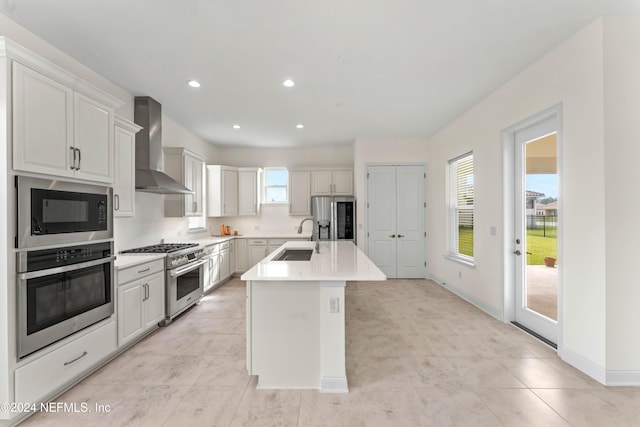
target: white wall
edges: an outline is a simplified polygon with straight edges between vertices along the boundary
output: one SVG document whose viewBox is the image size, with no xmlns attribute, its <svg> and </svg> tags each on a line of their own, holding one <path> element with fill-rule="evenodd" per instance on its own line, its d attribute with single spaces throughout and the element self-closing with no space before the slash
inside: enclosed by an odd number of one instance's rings
<svg viewBox="0 0 640 427">
<path fill-rule="evenodd" d="M 634 370 L 640 382 L 640 311 L 638 307 L 640 300 L 640 271 L 637 267 L 639 233 L 637 224 L 640 213 L 640 200 L 635 193 L 638 187 L 637 170 L 640 153 L 640 115 L 640 17 L 612 17 L 604 20 L 605 150 L 604 154 L 605 162 L 606 256 L 607 372 L 622 373 Z M 594 262 L 593 255 L 587 262 Z"/>
<path fill-rule="evenodd" d="M 428 163 L 428 146 L 429 140 L 425 138 L 357 138 L 354 144 L 354 173 L 355 195 L 357 202 L 357 222 L 358 226 L 357 233 L 358 247 L 366 253 L 366 206 L 367 200 L 366 173 L 367 165 L 379 164 Z M 426 199 L 429 200 L 429 194 Z"/>
<path fill-rule="evenodd" d="M 562 351 L 598 368 L 605 367 L 605 233 L 603 112 L 602 19 L 586 28 L 548 54 L 432 137 L 430 148 L 430 185 L 429 234 L 431 238 L 429 256 L 432 274 L 495 313 L 501 313 L 503 308 L 502 187 L 501 130 L 561 102 L 563 121 L 560 164 L 561 176 L 560 202 L 564 221 L 561 232 L 562 250 L 559 256 L 563 285 Z M 471 269 L 444 258 L 447 249 L 446 232 L 446 169 L 448 160 L 469 151 L 474 151 L 475 185 L 475 268 Z M 490 236 L 491 226 L 497 227 L 497 236 Z"/>
</svg>

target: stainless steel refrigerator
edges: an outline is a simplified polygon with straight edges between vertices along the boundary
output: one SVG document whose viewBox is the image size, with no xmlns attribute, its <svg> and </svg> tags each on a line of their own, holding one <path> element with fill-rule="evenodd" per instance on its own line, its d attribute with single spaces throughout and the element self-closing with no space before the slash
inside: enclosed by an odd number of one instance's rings
<svg viewBox="0 0 640 427">
<path fill-rule="evenodd" d="M 312 240 L 342 240 L 356 242 L 356 203 L 354 197 L 312 196 L 311 203 L 313 219 L 313 227 Z"/>
</svg>

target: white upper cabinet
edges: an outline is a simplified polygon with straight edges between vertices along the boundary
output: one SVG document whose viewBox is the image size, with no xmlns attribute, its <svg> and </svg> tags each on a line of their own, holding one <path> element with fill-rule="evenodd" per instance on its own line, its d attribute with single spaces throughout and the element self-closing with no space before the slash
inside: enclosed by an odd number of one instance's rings
<svg viewBox="0 0 640 427">
<path fill-rule="evenodd" d="M 289 211 L 290 215 L 311 215 L 310 198 L 310 172 L 306 171 L 291 171 L 289 174 L 289 203 L 290 201 Z"/>
<path fill-rule="evenodd" d="M 114 134 L 115 156 L 114 193 L 113 198 L 114 216 L 122 217 L 135 216 L 135 135 L 142 127 L 117 116 L 115 118 Z"/>
<path fill-rule="evenodd" d="M 203 201 L 204 163 L 203 159 L 195 154 L 183 148 L 173 147 L 166 147 L 163 149 L 164 155 L 164 172 L 172 178 L 181 183 L 195 193 L 191 194 L 167 194 L 164 196 L 165 206 L 165 216 L 171 217 L 199 216 L 203 215 L 203 209 L 204 205 Z"/>
<path fill-rule="evenodd" d="M 257 168 L 238 168 L 238 215 L 258 215 L 260 206 L 259 194 L 260 190 L 260 181 L 261 169 Z"/>
<path fill-rule="evenodd" d="M 324 170 L 322 171 L 311 171 L 311 196 L 322 195 L 353 195 L 353 172 L 350 170 Z"/>
<path fill-rule="evenodd" d="M 97 99 L 101 95 L 96 91 L 96 97 L 92 97 L 77 91 L 65 84 L 18 62 L 13 62 L 13 106 L 13 166 L 15 170 L 25 171 L 107 183 L 112 183 L 114 178 L 114 162 L 113 115 L 114 103 L 106 99 Z M 70 85 L 74 78 L 56 68 L 56 73 L 67 79 Z"/>
<path fill-rule="evenodd" d="M 84 95 L 75 92 L 74 97 L 74 145 L 77 151 L 76 177 L 89 180 L 107 182 L 113 182 L 114 168 L 113 119 L 113 112 L 98 102 Z"/>
<path fill-rule="evenodd" d="M 73 140 L 73 90 L 21 64 L 13 62 L 13 137 L 14 169 L 19 170 L 71 177 L 75 174 L 73 162 L 74 151 Z"/>
<path fill-rule="evenodd" d="M 218 165 L 207 165 L 207 216 L 212 217 L 217 217 L 236 216 L 238 213 L 238 172 L 237 168 Z"/>
</svg>

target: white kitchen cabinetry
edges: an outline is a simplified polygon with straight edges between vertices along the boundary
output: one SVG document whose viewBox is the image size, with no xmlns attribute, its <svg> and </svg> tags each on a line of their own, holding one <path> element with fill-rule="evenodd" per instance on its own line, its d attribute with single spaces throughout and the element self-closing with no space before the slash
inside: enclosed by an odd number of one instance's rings
<svg viewBox="0 0 640 427">
<path fill-rule="evenodd" d="M 235 245 L 235 272 L 244 273 L 249 267 L 248 260 L 247 243 L 247 239 L 234 239 Z"/>
<path fill-rule="evenodd" d="M 13 103 L 12 107 L 13 127 L 13 168 L 18 170 L 109 183 L 113 182 L 114 173 L 113 110 L 120 103 L 95 91 L 97 99 L 76 91 L 71 87 L 18 62 L 13 62 Z M 75 78 L 58 70 L 58 74 L 65 75 L 60 80 L 67 79 L 70 85 Z"/>
<path fill-rule="evenodd" d="M 168 194 L 164 196 L 165 206 L 165 216 L 170 217 L 203 216 L 203 186 L 204 162 L 202 158 L 195 154 L 183 148 L 175 147 L 166 147 L 163 149 L 164 155 L 164 161 L 165 173 L 194 192 L 193 194 Z"/>
<path fill-rule="evenodd" d="M 135 134 L 142 128 L 139 126 L 120 117 L 116 116 L 115 121 L 114 143 L 115 147 L 115 167 L 113 203 L 114 209 L 114 216 L 119 217 L 130 217 L 135 215 Z"/>
<path fill-rule="evenodd" d="M 231 267 L 231 259 L 230 242 L 227 241 L 220 244 L 220 267 L 219 282 L 222 282 L 231 276 L 232 272 Z"/>
<path fill-rule="evenodd" d="M 49 353 L 15 370 L 15 402 L 34 404 L 55 390 L 75 380 L 95 366 L 116 350 L 116 322 L 110 319 L 108 322 Z"/>
<path fill-rule="evenodd" d="M 208 259 L 208 263 L 205 267 L 204 290 L 207 291 L 217 284 L 219 281 L 220 262 L 219 251 L 219 244 L 214 244 Z"/>
<path fill-rule="evenodd" d="M 290 215 L 310 215 L 311 211 L 310 194 L 310 171 L 291 171 L 289 174 L 289 203 L 290 201 L 289 212 Z"/>
<path fill-rule="evenodd" d="M 259 198 L 261 169 L 257 168 L 237 168 L 238 178 L 238 215 L 258 215 L 259 213 L 260 202 Z"/>
<path fill-rule="evenodd" d="M 230 261 L 230 275 L 233 275 L 236 271 L 236 239 L 233 239 L 229 241 Z"/>
<path fill-rule="evenodd" d="M 207 216 L 212 217 L 219 217 L 234 216 L 238 214 L 238 173 L 237 168 L 219 165 L 207 165 Z"/>
<path fill-rule="evenodd" d="M 165 287 L 164 262 L 163 259 L 147 263 L 135 265 L 118 271 L 117 275 L 118 291 L 118 345 L 122 346 L 131 342 L 158 324 L 165 316 Z"/>
<path fill-rule="evenodd" d="M 267 255 L 273 254 L 274 251 L 284 244 L 287 240 L 288 239 L 270 239 L 268 240 L 267 249 Z M 295 239 L 290 239 L 293 240 Z"/>
<path fill-rule="evenodd" d="M 353 172 L 350 170 L 333 170 L 331 171 L 311 171 L 311 196 L 322 195 L 353 195 Z"/>
<path fill-rule="evenodd" d="M 250 268 L 256 264 L 267 256 L 267 239 L 249 239 L 247 243 L 247 250 L 248 268 Z"/>
</svg>

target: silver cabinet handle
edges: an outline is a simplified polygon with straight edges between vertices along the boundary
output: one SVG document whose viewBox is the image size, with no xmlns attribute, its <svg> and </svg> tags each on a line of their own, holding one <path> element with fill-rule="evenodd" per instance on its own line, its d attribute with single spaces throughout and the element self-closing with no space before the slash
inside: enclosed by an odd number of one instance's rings
<svg viewBox="0 0 640 427">
<path fill-rule="evenodd" d="M 114 210 L 118 211 L 119 209 L 119 195 L 115 194 L 114 197 L 114 201 L 115 201 L 114 205 Z"/>
<path fill-rule="evenodd" d="M 76 149 L 78 153 L 78 163 L 76 169 L 76 170 L 80 170 L 81 168 L 81 150 L 77 148 Z"/>
<path fill-rule="evenodd" d="M 397 235 L 393 234 L 388 237 L 392 238 L 395 238 L 396 236 Z"/>
<path fill-rule="evenodd" d="M 139 274 L 150 271 L 150 267 L 147 268 L 142 270 L 139 270 L 138 273 Z"/>
<path fill-rule="evenodd" d="M 399 238 L 406 237 L 404 235 L 398 234 L 397 237 Z"/>
<path fill-rule="evenodd" d="M 86 351 L 84 351 L 81 355 L 72 360 L 68 361 L 64 363 L 64 366 L 66 366 L 70 365 L 87 355 L 89 353 Z"/>
<path fill-rule="evenodd" d="M 72 170 L 77 170 L 76 166 L 75 168 L 76 160 L 76 149 L 73 147 L 68 148 L 73 151 L 73 159 L 72 164 L 70 168 Z"/>
<path fill-rule="evenodd" d="M 148 283 L 145 283 L 145 301 L 149 299 L 150 293 L 150 291 Z"/>
</svg>

